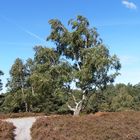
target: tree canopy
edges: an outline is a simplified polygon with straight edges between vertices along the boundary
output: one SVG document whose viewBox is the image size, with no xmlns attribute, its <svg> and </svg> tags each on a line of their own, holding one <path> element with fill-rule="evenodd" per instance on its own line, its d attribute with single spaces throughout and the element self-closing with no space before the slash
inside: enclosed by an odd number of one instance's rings
<svg viewBox="0 0 140 140">
<path fill-rule="evenodd" d="M 34 58 L 28 58 L 25 63 L 21 58 L 17 58 L 11 68 L 10 73 L 10 77 L 7 84 L 8 88 L 8 93 L 3 104 L 5 111 L 9 111 L 9 105 L 11 111 L 19 112 L 20 111 L 29 111 L 40 112 L 44 111 L 48 113 L 48 112 L 67 113 L 71 111 L 75 115 L 79 115 L 80 112 L 88 109 L 91 110 L 91 106 L 89 104 L 92 100 L 93 96 L 100 96 L 108 85 L 112 84 L 117 76 L 118 77 L 121 66 L 118 56 L 110 54 L 109 49 L 105 45 L 99 35 L 95 27 L 90 27 L 90 24 L 86 17 L 78 16 L 74 19 L 70 19 L 67 26 L 63 25 L 61 21 L 57 19 L 51 19 L 49 22 L 51 29 L 50 35 L 47 37 L 47 41 L 52 41 L 54 45 L 53 47 L 49 47 L 37 46 L 34 47 Z M 8 101 L 12 99 L 12 103 Z"/>
<path fill-rule="evenodd" d="M 79 114 L 79 113 L 82 108 L 82 106 L 83 100 L 87 100 L 85 96 L 91 92 L 101 89 L 104 89 L 107 85 L 109 83 L 113 83 L 115 78 L 119 74 L 118 69 L 119 71 L 121 66 L 119 60 L 116 55 L 110 55 L 109 51 L 105 45 L 103 44 L 102 39 L 99 38 L 99 34 L 97 32 L 96 28 L 90 28 L 89 22 L 85 17 L 81 16 L 77 16 L 77 18 L 76 19 L 72 19 L 67 22 L 70 27 L 69 31 L 58 19 L 53 19 L 49 21 L 49 22 L 51 26 L 51 32 L 47 40 L 50 40 L 54 42 L 56 46 L 56 50 L 60 57 L 64 57 L 65 58 L 67 62 L 71 64 L 73 69 L 72 72 L 72 80 L 75 84 L 77 89 L 81 90 L 82 96 L 83 94 L 82 98 L 78 103 L 76 100 L 74 96 L 75 95 L 72 95 L 75 102 L 75 108 L 72 108 L 69 104 L 68 106 L 74 113 Z"/>
<path fill-rule="evenodd" d="M 3 86 L 2 81 L 2 80 L 0 78 L 0 90 L 2 90 L 2 84 Z M 4 75 L 4 74 L 0 69 L 0 76 Z"/>
</svg>

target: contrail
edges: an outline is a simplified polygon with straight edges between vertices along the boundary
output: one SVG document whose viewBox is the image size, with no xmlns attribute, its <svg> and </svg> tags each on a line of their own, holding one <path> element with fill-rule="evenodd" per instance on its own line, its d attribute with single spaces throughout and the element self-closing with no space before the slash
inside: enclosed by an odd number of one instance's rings
<svg viewBox="0 0 140 140">
<path fill-rule="evenodd" d="M 46 44 L 46 40 L 42 38 L 36 34 L 27 29 L 13 21 L 14 20 L 11 20 L 5 16 L 0 15 L 0 17 L 9 23 L 14 25 L 21 30 L 30 36 L 39 40 L 42 42 L 45 42 Z"/>
<path fill-rule="evenodd" d="M 29 35 L 37 39 L 39 39 L 39 40 L 44 42 L 45 41 L 46 42 L 44 39 L 34 33 L 29 31 L 30 30 L 25 29 L 24 31 Z"/>
</svg>

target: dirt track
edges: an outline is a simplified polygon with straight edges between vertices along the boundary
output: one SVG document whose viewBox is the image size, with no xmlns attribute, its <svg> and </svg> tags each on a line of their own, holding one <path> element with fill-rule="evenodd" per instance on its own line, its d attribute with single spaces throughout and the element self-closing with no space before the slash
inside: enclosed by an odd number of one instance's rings
<svg viewBox="0 0 140 140">
<path fill-rule="evenodd" d="M 35 121 L 36 121 L 36 117 L 30 117 L 26 118 L 19 118 L 9 119 L 5 120 L 8 122 L 12 122 L 15 127 L 16 127 L 15 134 L 16 135 L 15 140 L 31 140 L 30 129 Z"/>
</svg>

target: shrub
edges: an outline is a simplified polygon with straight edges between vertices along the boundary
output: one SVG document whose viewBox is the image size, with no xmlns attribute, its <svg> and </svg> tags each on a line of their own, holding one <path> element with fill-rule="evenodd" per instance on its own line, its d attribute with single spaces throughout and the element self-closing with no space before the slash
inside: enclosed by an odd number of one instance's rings
<svg viewBox="0 0 140 140">
<path fill-rule="evenodd" d="M 101 113 L 101 112 L 94 115 L 84 115 L 79 117 L 67 116 L 57 116 L 43 117 L 38 119 L 34 124 L 31 130 L 32 140 L 83 140 L 139 140 L 140 138 L 140 132 L 139 134 L 140 128 L 140 112 L 127 112 L 107 113 Z"/>
<path fill-rule="evenodd" d="M 6 113 L 8 114 L 1 113 L 0 115 L 0 119 L 14 118 L 27 117 L 39 116 L 43 116 L 46 114 L 42 113 L 35 113 L 27 112 L 21 113 L 23 112 L 19 113 Z"/>
<path fill-rule="evenodd" d="M 0 140 L 14 140 L 14 133 L 13 133 L 15 128 L 12 123 L 10 123 L 3 121 L 0 120 Z"/>
</svg>

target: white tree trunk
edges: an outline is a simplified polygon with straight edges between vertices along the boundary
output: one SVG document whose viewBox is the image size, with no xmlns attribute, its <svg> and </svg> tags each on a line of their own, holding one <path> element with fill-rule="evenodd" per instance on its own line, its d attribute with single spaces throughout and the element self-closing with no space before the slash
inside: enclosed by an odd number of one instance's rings
<svg viewBox="0 0 140 140">
<path fill-rule="evenodd" d="M 81 105 L 75 108 L 73 115 L 75 116 L 79 116 L 80 112 L 82 108 L 82 102 Z"/>
<path fill-rule="evenodd" d="M 73 115 L 75 116 L 79 116 L 80 112 L 80 110 L 78 109 L 74 111 Z"/>
<path fill-rule="evenodd" d="M 80 112 L 82 108 L 82 104 L 85 99 L 85 98 L 84 94 L 82 98 L 79 102 L 76 102 L 76 97 L 75 99 L 74 95 L 72 95 L 75 105 L 75 107 L 72 107 L 68 104 L 67 104 L 69 109 L 72 111 L 73 111 L 73 115 L 75 116 L 79 116 Z"/>
</svg>

